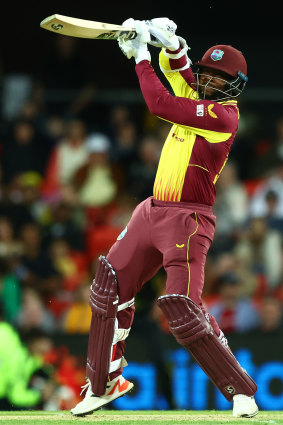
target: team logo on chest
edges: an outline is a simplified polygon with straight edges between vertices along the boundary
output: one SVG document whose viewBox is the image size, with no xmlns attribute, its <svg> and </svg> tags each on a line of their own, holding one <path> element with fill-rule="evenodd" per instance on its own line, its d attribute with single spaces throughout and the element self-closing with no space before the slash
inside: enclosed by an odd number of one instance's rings
<svg viewBox="0 0 283 425">
<path fill-rule="evenodd" d="M 223 51 L 219 49 L 215 49 L 215 51 L 214 49 L 211 55 L 211 59 L 214 61 L 216 61 L 221 60 L 224 54 L 224 51 Z"/>
</svg>

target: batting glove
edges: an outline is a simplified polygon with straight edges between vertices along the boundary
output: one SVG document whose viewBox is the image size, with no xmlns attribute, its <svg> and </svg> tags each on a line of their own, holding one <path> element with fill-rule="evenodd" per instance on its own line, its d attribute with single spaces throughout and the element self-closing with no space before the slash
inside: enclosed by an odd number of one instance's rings
<svg viewBox="0 0 283 425">
<path fill-rule="evenodd" d="M 163 47 L 173 51 L 177 50 L 180 46 L 179 39 L 175 33 L 177 28 L 175 22 L 165 17 L 166 18 L 156 18 L 149 20 L 144 21 L 148 27 L 150 34 L 158 40 L 152 40 L 148 43 L 157 47 Z"/>
<path fill-rule="evenodd" d="M 132 19 L 134 18 L 130 18 L 123 22 L 122 26 L 128 27 L 135 28 L 137 34 L 136 38 L 131 40 L 127 40 L 123 35 L 118 38 L 118 43 L 120 48 L 126 57 L 129 59 L 133 57 L 135 58 L 136 64 L 143 60 L 151 61 L 151 57 L 147 44 L 150 40 L 150 34 L 147 25 L 142 21 Z"/>
</svg>

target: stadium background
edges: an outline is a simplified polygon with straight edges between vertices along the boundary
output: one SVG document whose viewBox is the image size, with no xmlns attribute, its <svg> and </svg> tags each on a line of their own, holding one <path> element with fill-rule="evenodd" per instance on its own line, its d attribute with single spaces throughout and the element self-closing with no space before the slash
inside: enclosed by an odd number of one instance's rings
<svg viewBox="0 0 283 425">
<path fill-rule="evenodd" d="M 209 46 L 219 43 L 231 44 L 243 51 L 247 59 L 249 80 L 246 92 L 240 101 L 241 123 L 229 161 L 218 183 L 215 211 L 218 218 L 216 237 L 208 259 L 206 274 L 205 301 L 211 312 L 217 316 L 231 346 L 244 366 L 259 383 L 258 402 L 261 409 L 281 410 L 283 406 L 282 313 L 283 291 L 282 246 L 283 224 L 283 62 L 280 18 L 271 2 L 261 10 L 223 2 L 182 3 L 172 13 L 172 2 L 109 2 L 102 4 L 82 2 L 78 5 L 53 1 L 44 4 L 30 2 L 5 6 L 1 27 L 1 114 L 0 137 L 1 184 L 0 223 L 0 289 L 1 311 L 0 334 L 0 409 L 68 409 L 76 403 L 84 377 L 84 369 L 90 313 L 87 301 L 89 284 L 94 275 L 97 255 L 106 251 L 126 224 L 134 206 L 151 193 L 157 162 L 168 125 L 150 116 L 141 97 L 132 61 L 127 61 L 114 42 L 69 39 L 39 29 L 39 21 L 54 13 L 119 24 L 130 16 L 141 19 L 166 15 L 178 23 L 178 33 L 186 39 L 191 47 L 190 56 L 195 62 Z M 165 276 L 162 270 L 137 297 L 137 315 L 128 343 L 126 376 L 136 381 L 136 388 L 132 395 L 117 401 L 113 406 L 118 409 L 228 409 L 225 399 L 210 385 L 200 369 L 169 335 L 164 320 L 153 301 L 164 289 Z M 157 52 L 151 48 L 153 65 L 157 64 Z"/>
</svg>

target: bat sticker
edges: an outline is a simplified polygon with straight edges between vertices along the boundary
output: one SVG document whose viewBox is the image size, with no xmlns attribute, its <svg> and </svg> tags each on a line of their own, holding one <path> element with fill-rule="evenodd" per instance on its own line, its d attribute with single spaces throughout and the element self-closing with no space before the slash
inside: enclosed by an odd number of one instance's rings
<svg viewBox="0 0 283 425">
<path fill-rule="evenodd" d="M 96 37 L 97 39 L 101 39 L 114 40 L 118 38 L 119 37 L 124 37 L 128 39 L 134 39 L 136 36 L 136 32 L 134 31 L 113 31 L 111 32 L 103 33 Z"/>
<path fill-rule="evenodd" d="M 104 39 L 113 40 L 117 38 L 116 32 L 114 31 L 111 32 L 103 33 L 98 36 L 97 39 Z"/>
<path fill-rule="evenodd" d="M 125 38 L 130 39 L 130 40 L 135 38 L 137 35 L 138 34 L 134 31 L 121 31 L 119 36 L 121 37 L 125 36 Z"/>
<path fill-rule="evenodd" d="M 55 25 L 57 24 L 52 24 L 51 27 L 55 30 L 57 31 L 62 29 L 64 27 L 62 26 L 64 25 L 60 24 Z"/>
</svg>

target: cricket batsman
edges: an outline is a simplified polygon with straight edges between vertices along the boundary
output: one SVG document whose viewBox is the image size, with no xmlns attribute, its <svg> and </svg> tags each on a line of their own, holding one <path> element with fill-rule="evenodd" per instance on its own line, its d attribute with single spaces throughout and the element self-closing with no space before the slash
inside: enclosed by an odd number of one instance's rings
<svg viewBox="0 0 283 425">
<path fill-rule="evenodd" d="M 237 361 L 215 319 L 205 311 L 202 301 L 206 257 L 214 236 L 215 217 L 212 211 L 216 193 L 215 184 L 226 162 L 238 128 L 239 114 L 237 98 L 242 92 L 248 79 L 246 60 L 240 51 L 229 45 L 218 45 L 210 47 L 196 64 L 197 71 L 193 73 L 190 60 L 187 55 L 188 47 L 184 39 L 176 35 L 176 24 L 167 18 L 157 18 L 149 21 L 127 20 L 122 25 L 136 28 L 137 36 L 134 40 L 118 39 L 119 46 L 128 59 L 134 58 L 136 65 L 135 69 L 145 101 L 151 113 L 172 124 L 161 154 L 152 195 L 137 206 L 127 226 L 119 236 L 106 257 L 99 256 L 96 275 L 91 287 L 90 304 L 92 311 L 86 370 L 87 382 L 83 388 L 86 392 L 84 399 L 71 410 L 72 415 L 81 416 L 89 414 L 131 390 L 134 385 L 123 378 L 122 372 L 127 363 L 124 357 L 125 340 L 129 335 L 134 316 L 134 297 L 143 286 L 163 266 L 167 274 L 166 295 L 158 298 L 157 303 L 167 319 L 171 332 L 176 339 L 192 356 L 228 401 L 233 402 L 233 416 L 238 417 L 253 417 L 259 412 L 254 398 L 257 388 L 256 384 Z M 158 78 L 150 62 L 149 43 L 161 48 L 159 59 L 161 69 L 173 89 L 174 95 L 170 94 Z"/>
</svg>

